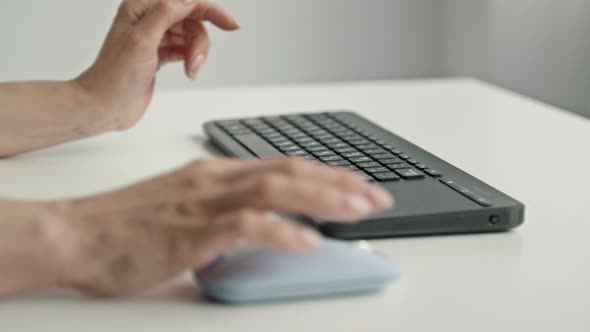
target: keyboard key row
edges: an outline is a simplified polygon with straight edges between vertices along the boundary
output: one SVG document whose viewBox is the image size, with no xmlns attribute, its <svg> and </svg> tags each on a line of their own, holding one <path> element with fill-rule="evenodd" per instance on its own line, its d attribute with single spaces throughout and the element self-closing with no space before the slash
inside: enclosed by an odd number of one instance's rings
<svg viewBox="0 0 590 332">
<path fill-rule="evenodd" d="M 424 178 L 425 174 L 407 165 L 412 164 L 430 176 L 439 177 L 440 173 L 427 167 L 375 136 L 362 132 L 328 116 L 321 114 L 315 115 L 296 115 L 280 117 L 268 117 L 260 119 L 249 119 L 241 121 L 235 121 L 219 122 L 218 124 L 233 136 L 257 133 L 277 149 L 287 155 L 300 157 L 310 160 L 319 160 L 330 165 L 362 173 L 365 178 L 373 177 L 380 181 L 394 181 L 402 178 L 410 180 Z"/>
</svg>

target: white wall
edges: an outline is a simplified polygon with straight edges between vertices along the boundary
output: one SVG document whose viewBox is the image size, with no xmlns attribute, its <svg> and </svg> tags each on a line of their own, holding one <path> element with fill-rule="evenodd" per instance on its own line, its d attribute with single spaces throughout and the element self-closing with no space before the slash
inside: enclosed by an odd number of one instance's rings
<svg viewBox="0 0 590 332">
<path fill-rule="evenodd" d="M 451 75 L 463 75 L 476 76 L 519 92 L 573 111 L 590 116 L 590 0 L 490 0 L 482 1 L 460 0 L 448 0 L 446 7 L 445 24 L 445 73 Z"/>
<path fill-rule="evenodd" d="M 428 76 L 440 73 L 440 39 L 434 36 L 440 32 L 440 1 L 434 0 L 219 0 L 238 17 L 243 28 L 239 32 L 230 34 L 213 31 L 214 50 L 200 80 L 205 84 L 235 83 L 239 84 L 288 82 Z M 0 80 L 71 77 L 85 68 L 93 59 L 107 30 L 119 0 L 55 0 L 51 1 L 5 1 L 0 4 L 0 40 L 2 44 L 0 67 Z M 189 86 L 177 67 L 165 69 L 160 78 L 160 85 L 168 88 Z"/>
<path fill-rule="evenodd" d="M 590 115 L 590 1 L 583 0 L 273 0 L 218 0 L 239 18 L 243 27 L 240 32 L 228 34 L 213 31 L 214 50 L 197 84 L 185 81 L 178 67 L 166 68 L 159 79 L 160 87 L 175 88 L 199 85 L 272 83 L 415 77 L 447 75 L 475 76 L 570 110 Z M 41 0 L 35 1 L 3 1 L 0 5 L 0 81 L 45 78 L 67 78 L 76 75 L 92 61 L 109 26 L 119 0 Z"/>
</svg>

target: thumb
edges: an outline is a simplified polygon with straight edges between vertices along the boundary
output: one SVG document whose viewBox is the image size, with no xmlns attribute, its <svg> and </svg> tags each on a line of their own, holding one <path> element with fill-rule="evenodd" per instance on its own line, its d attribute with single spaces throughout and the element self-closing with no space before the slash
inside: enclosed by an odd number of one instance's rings
<svg viewBox="0 0 590 332">
<path fill-rule="evenodd" d="M 136 25 L 133 33 L 141 40 L 141 44 L 152 50 L 156 51 L 167 30 L 177 23 L 189 16 L 197 4 L 198 0 L 160 0 Z"/>
</svg>

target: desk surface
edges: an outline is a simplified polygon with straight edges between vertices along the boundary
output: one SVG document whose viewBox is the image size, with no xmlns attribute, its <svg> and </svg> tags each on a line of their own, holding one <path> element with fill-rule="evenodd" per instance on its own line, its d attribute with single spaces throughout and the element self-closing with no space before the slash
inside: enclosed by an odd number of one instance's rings
<svg viewBox="0 0 590 332">
<path fill-rule="evenodd" d="M 186 276 L 136 298 L 113 302 L 86 299 L 70 291 L 54 290 L 27 295 L 0 303 L 0 328 L 4 331 L 208 331 L 470 331 L 590 331 L 590 156 L 587 145 L 590 140 L 590 121 L 477 81 L 459 79 L 455 80 L 361 83 L 302 86 L 216 89 L 158 93 L 145 120 L 131 131 L 103 136 L 0 161 L 0 197 L 49 198 L 88 194 L 121 186 L 181 165 L 194 158 L 211 156 L 200 127 L 203 122 L 211 118 L 271 114 L 301 110 L 354 109 L 380 124 L 524 202 L 528 208 L 525 224 L 513 233 L 409 238 L 372 241 L 375 247 L 399 263 L 402 270 L 402 279 L 383 293 L 377 295 L 246 307 L 226 307 L 202 301 L 198 290 Z"/>
</svg>

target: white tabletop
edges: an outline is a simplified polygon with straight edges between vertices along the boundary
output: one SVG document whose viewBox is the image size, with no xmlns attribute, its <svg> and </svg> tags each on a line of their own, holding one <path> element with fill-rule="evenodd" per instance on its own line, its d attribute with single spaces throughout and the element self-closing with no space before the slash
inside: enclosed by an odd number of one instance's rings
<svg viewBox="0 0 590 332">
<path fill-rule="evenodd" d="M 590 319 L 590 121 L 474 80 L 451 80 L 361 83 L 276 87 L 210 89 L 158 93 L 147 116 L 138 127 L 124 133 L 113 134 L 0 161 L 0 197 L 50 198 L 88 194 L 121 186 L 181 165 L 191 159 L 211 156 L 200 128 L 203 122 L 211 118 L 260 115 L 305 110 L 352 109 L 526 203 L 526 220 L 522 227 L 511 233 L 409 238 L 372 241 L 375 247 L 398 262 L 402 271 L 402 279 L 382 294 L 271 305 L 228 307 L 204 302 L 186 275 L 164 287 L 135 298 L 113 302 L 87 299 L 71 291 L 54 290 L 32 294 L 0 302 L 0 330 L 5 331 L 208 331 L 479 331 L 590 331 Z"/>
</svg>

